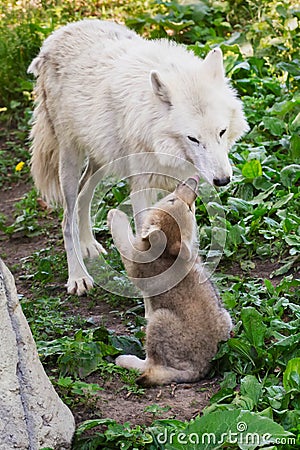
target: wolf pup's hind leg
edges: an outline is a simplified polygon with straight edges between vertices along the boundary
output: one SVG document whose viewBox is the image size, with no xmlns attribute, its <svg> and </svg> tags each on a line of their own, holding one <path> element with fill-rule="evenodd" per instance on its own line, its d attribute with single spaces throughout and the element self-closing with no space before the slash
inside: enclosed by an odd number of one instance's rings
<svg viewBox="0 0 300 450">
<path fill-rule="evenodd" d="M 134 355 L 121 355 L 116 358 L 115 364 L 121 367 L 123 367 L 129 369 L 135 369 L 141 371 L 139 372 L 144 372 L 147 367 L 148 362 L 146 361 L 148 360 L 143 360 Z"/>
</svg>

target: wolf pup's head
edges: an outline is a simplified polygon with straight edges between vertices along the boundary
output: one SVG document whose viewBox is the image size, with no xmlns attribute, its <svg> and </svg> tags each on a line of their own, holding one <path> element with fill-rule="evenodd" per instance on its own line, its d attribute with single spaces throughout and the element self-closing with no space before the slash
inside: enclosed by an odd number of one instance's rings
<svg viewBox="0 0 300 450">
<path fill-rule="evenodd" d="M 150 78 L 154 94 L 159 99 L 166 118 L 164 123 L 163 138 L 158 142 L 157 153 L 161 152 L 161 149 L 191 163 L 198 171 L 199 175 L 211 184 L 217 186 L 227 185 L 232 177 L 232 168 L 228 156 L 229 151 L 234 143 L 249 129 L 244 115 L 241 101 L 237 98 L 236 93 L 229 85 L 224 73 L 222 53 L 219 48 L 214 48 L 203 61 L 198 58 L 190 56 L 190 60 L 175 63 L 173 69 L 168 72 L 153 71 Z M 162 163 L 167 164 L 166 160 L 161 155 Z M 178 161 L 178 170 L 183 165 Z"/>
<path fill-rule="evenodd" d="M 151 246 L 160 245 L 164 239 L 167 253 L 172 256 L 178 256 L 185 260 L 190 260 L 197 250 L 196 224 L 195 217 L 195 200 L 197 196 L 197 190 L 199 178 L 196 176 L 188 179 L 184 182 L 179 184 L 173 192 L 165 197 L 149 209 L 143 225 L 141 236 L 142 239 L 149 242 Z"/>
</svg>

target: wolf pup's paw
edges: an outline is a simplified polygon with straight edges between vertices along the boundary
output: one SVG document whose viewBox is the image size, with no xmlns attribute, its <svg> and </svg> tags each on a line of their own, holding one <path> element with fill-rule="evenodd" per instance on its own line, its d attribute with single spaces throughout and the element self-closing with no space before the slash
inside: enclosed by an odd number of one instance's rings
<svg viewBox="0 0 300 450">
<path fill-rule="evenodd" d="M 134 355 L 121 355 L 116 358 L 115 363 L 116 365 L 129 369 L 134 369 L 138 370 L 141 372 L 145 371 L 146 365 L 146 361 L 141 359 Z"/>
<path fill-rule="evenodd" d="M 113 209 L 108 212 L 107 219 L 107 225 L 112 233 L 113 229 L 117 229 L 118 227 L 123 226 L 128 224 L 128 219 L 125 213 L 124 212 L 117 209 Z"/>
<path fill-rule="evenodd" d="M 107 217 L 107 224 L 110 231 L 112 231 L 112 223 L 114 218 L 118 212 L 118 210 L 116 209 L 112 209 L 110 210 L 109 211 Z"/>
</svg>

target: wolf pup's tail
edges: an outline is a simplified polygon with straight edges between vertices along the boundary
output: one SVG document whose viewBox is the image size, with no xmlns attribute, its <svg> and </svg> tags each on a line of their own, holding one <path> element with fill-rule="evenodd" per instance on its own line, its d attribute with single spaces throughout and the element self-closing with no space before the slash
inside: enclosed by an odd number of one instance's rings
<svg viewBox="0 0 300 450">
<path fill-rule="evenodd" d="M 180 383 L 186 383 L 198 381 L 200 377 L 199 371 L 186 370 L 178 370 L 170 367 L 158 366 L 154 366 L 145 370 L 145 371 L 137 380 L 137 384 L 145 387 L 149 387 L 151 386 L 169 384 L 173 382 Z"/>
<path fill-rule="evenodd" d="M 62 204 L 63 201 L 59 178 L 59 148 L 57 139 L 55 135 L 55 130 L 47 106 L 47 92 L 45 84 L 45 67 L 46 61 L 42 56 L 38 56 L 32 62 L 28 69 L 28 73 L 32 73 L 37 77 L 37 81 L 35 90 L 36 98 L 36 104 L 33 116 L 33 126 L 30 134 L 30 138 L 32 142 L 31 147 L 31 172 L 36 186 L 39 191 L 48 204 Z"/>
</svg>

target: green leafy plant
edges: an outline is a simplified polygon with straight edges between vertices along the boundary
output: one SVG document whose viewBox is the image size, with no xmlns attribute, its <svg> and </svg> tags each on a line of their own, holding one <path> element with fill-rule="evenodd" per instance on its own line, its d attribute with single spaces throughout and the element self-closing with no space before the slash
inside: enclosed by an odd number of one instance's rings
<svg viewBox="0 0 300 450">
<path fill-rule="evenodd" d="M 97 393 L 104 389 L 97 384 L 93 383 L 88 383 L 78 380 L 74 380 L 70 377 L 60 377 L 55 384 L 58 389 L 61 396 L 64 402 L 71 406 L 74 406 L 74 404 L 83 403 L 87 406 L 92 407 L 93 403 L 97 398 Z"/>
<path fill-rule="evenodd" d="M 114 449 L 123 449 L 127 450 L 142 449 L 148 444 L 152 442 L 152 438 L 150 434 L 146 432 L 139 426 L 131 427 L 129 423 L 125 423 L 122 425 L 116 423 L 116 421 L 109 419 L 96 419 L 94 420 L 86 421 L 77 428 L 75 436 L 74 446 L 74 450 L 90 450 L 99 448 Z M 97 432 L 92 436 L 83 437 L 83 433 L 96 427 L 106 428 L 103 431 Z"/>
<path fill-rule="evenodd" d="M 61 377 L 65 377 L 66 375 L 70 375 L 76 378 L 83 378 L 95 371 L 106 356 L 119 354 L 119 350 L 109 343 L 109 336 L 108 331 L 103 327 L 87 331 L 79 330 L 72 337 L 65 336 L 49 342 L 45 341 L 39 341 L 38 346 L 39 354 L 45 358 L 54 356 L 58 357 L 57 362 Z"/>
</svg>

